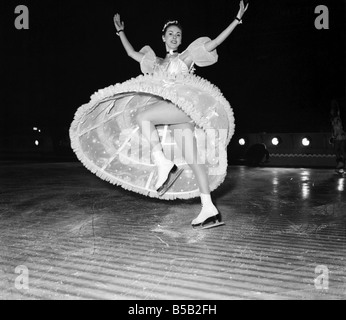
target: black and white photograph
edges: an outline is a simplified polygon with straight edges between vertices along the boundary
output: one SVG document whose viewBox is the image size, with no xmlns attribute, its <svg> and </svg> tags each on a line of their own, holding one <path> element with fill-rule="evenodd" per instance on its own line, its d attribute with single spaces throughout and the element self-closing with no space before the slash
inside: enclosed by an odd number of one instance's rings
<svg viewBox="0 0 346 320">
<path fill-rule="evenodd" d="M 118 315 L 162 317 L 189 315 L 222 316 L 228 300 L 346 300 L 346 37 L 346 0 L 219 0 L 213 1 L 121 0 L 4 0 L 0 2 L 1 84 L 0 143 L 0 300 L 120 300 Z"/>
</svg>

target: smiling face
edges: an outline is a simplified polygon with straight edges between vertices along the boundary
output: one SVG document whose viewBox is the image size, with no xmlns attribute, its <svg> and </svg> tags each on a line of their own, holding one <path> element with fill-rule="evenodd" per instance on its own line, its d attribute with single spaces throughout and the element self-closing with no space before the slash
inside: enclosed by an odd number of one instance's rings
<svg viewBox="0 0 346 320">
<path fill-rule="evenodd" d="M 179 27 L 175 25 L 172 25 L 167 27 L 165 32 L 162 38 L 165 43 L 167 52 L 168 51 L 171 50 L 177 50 L 180 45 L 182 41 L 182 31 Z"/>
</svg>

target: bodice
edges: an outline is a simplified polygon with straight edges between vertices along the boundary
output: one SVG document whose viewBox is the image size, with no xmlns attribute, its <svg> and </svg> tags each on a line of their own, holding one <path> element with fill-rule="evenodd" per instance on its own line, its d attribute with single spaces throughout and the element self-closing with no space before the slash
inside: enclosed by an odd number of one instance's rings
<svg viewBox="0 0 346 320">
<path fill-rule="evenodd" d="M 212 52 L 207 51 L 204 45 L 207 42 L 211 40 L 206 37 L 201 37 L 191 43 L 185 51 L 188 55 L 190 59 L 193 63 L 189 68 L 181 58 L 180 59 L 181 55 L 173 56 L 167 59 L 158 58 L 153 50 L 148 46 L 143 47 L 140 51 L 144 55 L 140 63 L 141 71 L 145 74 L 157 74 L 163 72 L 179 75 L 180 74 L 184 74 L 193 73 L 194 69 L 194 64 L 200 67 L 208 66 L 213 64 L 217 62 L 218 56 L 216 50 L 210 51 Z"/>
<path fill-rule="evenodd" d="M 161 59 L 157 59 L 157 61 L 154 67 L 154 73 L 163 71 L 172 74 L 177 74 L 175 75 L 182 74 L 186 74 L 193 70 L 192 65 L 189 69 L 185 62 L 180 59 L 180 55 L 176 55 L 178 56 L 171 57 L 167 60 Z"/>
</svg>

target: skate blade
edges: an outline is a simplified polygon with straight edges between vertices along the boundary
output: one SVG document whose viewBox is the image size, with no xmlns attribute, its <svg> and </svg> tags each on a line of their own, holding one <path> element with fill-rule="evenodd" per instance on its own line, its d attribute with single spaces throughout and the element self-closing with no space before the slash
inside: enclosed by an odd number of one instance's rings
<svg viewBox="0 0 346 320">
<path fill-rule="evenodd" d="M 169 179 L 169 181 L 163 185 L 163 186 L 158 189 L 158 192 L 159 196 L 163 196 L 171 187 L 174 183 L 179 177 L 184 170 L 185 169 L 180 169 L 175 172 L 176 173 L 171 173 Z"/>
<path fill-rule="evenodd" d="M 218 222 L 214 222 L 204 226 L 201 226 L 201 229 L 209 229 L 217 227 L 224 225 L 226 224 L 223 222 L 216 221 Z"/>
<path fill-rule="evenodd" d="M 225 225 L 225 223 L 221 221 L 220 214 L 216 215 L 218 216 L 214 216 L 207 219 L 201 223 L 199 224 L 193 225 L 191 226 L 195 229 L 207 229 L 214 228 L 220 226 Z"/>
</svg>

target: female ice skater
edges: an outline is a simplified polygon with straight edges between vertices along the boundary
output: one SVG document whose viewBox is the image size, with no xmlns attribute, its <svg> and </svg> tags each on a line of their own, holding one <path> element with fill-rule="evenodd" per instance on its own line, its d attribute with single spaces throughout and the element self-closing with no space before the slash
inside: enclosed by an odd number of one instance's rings
<svg viewBox="0 0 346 320">
<path fill-rule="evenodd" d="M 242 21 L 243 16 L 248 7 L 242 0 L 237 15 L 227 28 L 213 40 L 207 37 L 199 38 L 190 44 L 185 51 L 179 54 L 178 49 L 182 42 L 183 29 L 178 21 L 167 21 L 162 30 L 162 38 L 167 54 L 165 58 L 159 58 L 150 47 L 146 46 L 139 51 L 135 50 L 125 34 L 125 26 L 118 13 L 114 17 L 114 22 L 117 33 L 128 55 L 140 64 L 142 75 L 119 84 L 100 90 L 91 97 L 91 101 L 78 109 L 70 129 L 71 144 L 78 157 L 86 167 L 101 178 L 130 190 L 152 197 L 169 200 L 178 198 L 185 199 L 201 196 L 202 206 L 201 212 L 192 222 L 192 226 L 210 227 L 220 225 L 220 214 L 212 201 L 210 193 L 222 183 L 226 175 L 227 165 L 227 157 L 226 148 L 234 132 L 234 119 L 231 107 L 218 88 L 207 81 L 194 75 L 194 65 L 203 67 L 214 64 L 218 57 L 215 49 L 223 42 Z"/>
</svg>

